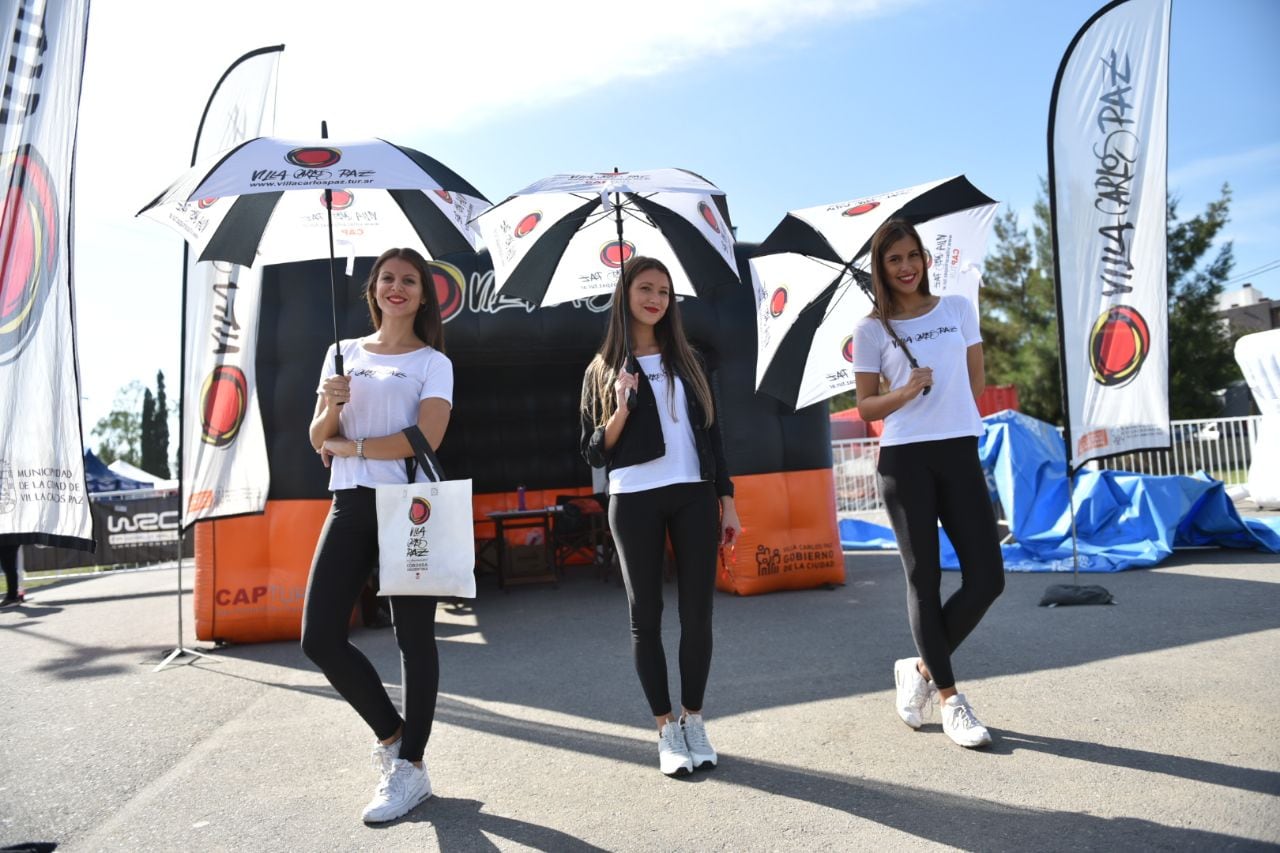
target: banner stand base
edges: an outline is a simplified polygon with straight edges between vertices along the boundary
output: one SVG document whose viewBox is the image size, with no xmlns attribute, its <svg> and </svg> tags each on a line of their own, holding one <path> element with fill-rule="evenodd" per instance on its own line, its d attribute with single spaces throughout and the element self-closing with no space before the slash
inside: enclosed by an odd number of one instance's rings
<svg viewBox="0 0 1280 853">
<path fill-rule="evenodd" d="M 159 672 L 180 658 L 189 656 L 194 657 L 198 657 L 216 661 L 216 657 L 212 655 L 192 649 L 179 646 L 171 651 L 159 665 L 154 668 L 153 673 Z M 189 661 L 186 663 L 192 663 L 195 661 Z"/>
<path fill-rule="evenodd" d="M 1038 606 L 1047 607 L 1082 605 L 1100 605 L 1115 604 L 1114 599 L 1110 592 L 1103 587 L 1097 585 L 1057 584 L 1048 586 Z"/>
</svg>

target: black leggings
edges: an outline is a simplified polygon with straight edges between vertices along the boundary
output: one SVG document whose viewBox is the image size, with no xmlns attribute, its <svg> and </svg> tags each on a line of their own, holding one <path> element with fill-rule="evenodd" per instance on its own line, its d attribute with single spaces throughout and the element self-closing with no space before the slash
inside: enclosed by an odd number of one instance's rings
<svg viewBox="0 0 1280 853">
<path fill-rule="evenodd" d="M 663 561 L 666 538 L 669 533 L 676 562 L 679 617 L 681 628 L 679 654 L 682 705 L 690 711 L 701 711 L 712 652 L 712 607 L 719 536 L 719 503 L 711 482 L 677 484 L 644 491 L 610 496 L 609 522 L 617 548 L 628 597 L 635 667 L 655 718 L 672 712 L 661 632 L 663 604 Z"/>
<path fill-rule="evenodd" d="M 955 687 L 950 656 L 974 628 L 1004 588 L 1004 570 L 990 497 L 978 458 L 976 436 L 882 447 L 878 465 L 882 491 L 898 544 L 906 575 L 908 615 L 917 649 L 938 688 Z M 940 594 L 941 574 L 937 525 L 939 519 L 957 553 L 962 576 L 961 586 L 943 605 Z"/>
<path fill-rule="evenodd" d="M 366 487 L 335 491 L 332 507 L 317 544 L 305 597 L 301 645 L 306 655 L 321 668 L 328 680 L 369 725 L 379 740 L 391 737 L 403 723 L 372 663 L 347 640 L 352 611 L 378 559 L 375 491 Z M 435 634 L 436 598 L 421 596 L 392 596 L 390 600 L 396 638 L 401 652 L 404 719 L 399 757 L 412 761 L 421 760 L 432 727 L 439 684 L 439 665 Z"/>
<path fill-rule="evenodd" d="M 0 566 L 2 566 L 6 581 L 6 598 L 16 598 L 19 591 L 18 562 L 18 555 L 19 545 L 5 545 L 0 547 Z"/>
</svg>

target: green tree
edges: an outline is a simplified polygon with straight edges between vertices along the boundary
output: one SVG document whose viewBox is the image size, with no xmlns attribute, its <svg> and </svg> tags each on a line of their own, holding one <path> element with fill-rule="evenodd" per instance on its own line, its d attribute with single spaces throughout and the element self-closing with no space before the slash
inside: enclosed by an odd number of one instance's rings
<svg viewBox="0 0 1280 853">
<path fill-rule="evenodd" d="M 157 451 L 155 429 L 155 398 L 148 387 L 144 392 L 140 428 L 140 452 L 141 460 L 140 467 L 150 473 L 154 473 Z"/>
<path fill-rule="evenodd" d="M 1062 424 L 1058 333 L 1051 228 L 1044 181 L 1034 209 L 1031 238 L 1019 227 L 1012 211 L 997 217 L 994 226 L 996 244 L 985 263 L 980 303 L 988 384 L 1015 384 L 1023 412 L 1052 423 Z M 1212 418 L 1221 408 L 1215 393 L 1240 375 L 1232 354 L 1233 339 L 1216 314 L 1216 303 L 1234 263 L 1230 242 L 1221 247 L 1211 262 L 1202 267 L 1203 260 L 1228 219 L 1231 190 L 1225 185 L 1219 199 L 1210 203 L 1203 214 L 1179 223 L 1176 197 L 1169 200 L 1167 222 L 1167 266 L 1170 417 L 1174 419 Z"/>
<path fill-rule="evenodd" d="M 1233 355 L 1234 337 L 1216 313 L 1218 300 L 1234 266 L 1233 245 L 1227 241 L 1206 266 L 1201 263 L 1229 219 L 1231 188 L 1224 184 L 1219 198 L 1209 204 L 1202 214 L 1181 222 L 1177 218 L 1177 198 L 1171 197 L 1168 203 L 1168 257 L 1167 264 L 1170 417 L 1174 419 L 1196 419 L 1216 416 L 1221 410 L 1220 399 L 1213 393 L 1242 377 Z"/>
<path fill-rule="evenodd" d="M 142 469 L 160 478 L 169 478 L 168 448 L 169 424 L 163 374 L 161 370 L 157 374 L 157 390 L 155 396 L 148 388 L 144 394 L 141 422 L 141 447 Z"/>
<path fill-rule="evenodd" d="M 1048 225 L 1049 213 L 1043 183 L 1034 207 L 1033 240 L 1018 226 L 1016 214 L 1010 210 L 997 217 L 994 223 L 996 246 L 985 261 L 980 306 L 988 385 L 1014 385 L 1018 390 L 1020 411 L 1053 424 L 1061 422 L 1061 400 L 1056 299 L 1052 273 L 1052 238 Z"/>
<path fill-rule="evenodd" d="M 99 439 L 97 454 L 106 465 L 118 459 L 122 459 L 131 464 L 141 466 L 141 426 L 140 403 L 144 390 L 140 382 L 135 380 L 127 384 L 118 391 L 110 413 L 98 421 L 91 434 Z"/>
</svg>

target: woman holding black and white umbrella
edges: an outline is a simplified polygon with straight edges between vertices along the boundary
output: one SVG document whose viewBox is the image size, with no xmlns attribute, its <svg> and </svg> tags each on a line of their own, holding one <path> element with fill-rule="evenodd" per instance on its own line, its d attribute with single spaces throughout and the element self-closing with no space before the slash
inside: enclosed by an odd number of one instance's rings
<svg viewBox="0 0 1280 853">
<path fill-rule="evenodd" d="M 302 647 L 334 687 L 362 717 L 377 737 L 372 760 L 381 777 L 377 790 L 361 816 L 371 824 L 399 818 L 432 794 L 423 754 L 432 726 L 439 683 L 439 663 L 434 631 L 436 598 L 424 596 L 392 596 L 391 610 L 403 671 L 403 719 L 389 698 L 376 669 L 347 638 L 351 612 L 378 560 L 376 486 L 406 482 L 406 462 L 415 452 L 403 430 L 415 425 L 433 449 L 441 443 L 451 416 L 454 368 L 443 352 L 443 329 L 440 309 L 425 258 L 412 249 L 390 249 L 377 259 L 367 283 L 367 297 L 374 333 L 340 343 L 347 374 L 335 375 L 333 347 L 324 360 L 316 410 L 309 432 L 312 445 L 331 469 L 330 486 L 335 498 L 316 547 L 304 603 Z M 418 482 L 427 479 L 419 469 Z"/>
<path fill-rule="evenodd" d="M 616 286 L 606 336 L 584 377 L 581 406 L 583 455 L 593 467 L 606 467 L 609 481 L 609 519 L 627 589 L 636 670 L 658 729 L 660 769 L 667 775 L 687 775 L 695 768 L 714 767 L 718 757 L 708 738 L 702 714 L 712 652 L 712 604 L 718 546 L 733 543 L 741 528 L 724 457 L 719 423 L 706 367 L 685 337 L 668 267 L 656 259 L 639 255 L 626 263 Z M 661 632 L 664 549 L 669 535 L 676 563 L 681 634 L 679 657 L 682 713 L 677 720 L 671 704 Z M 640 372 L 620 369 L 633 354 Z M 626 401 L 634 391 L 634 409 Z"/>
<path fill-rule="evenodd" d="M 871 276 L 875 309 L 854 326 L 853 360 L 859 412 L 866 421 L 884 420 L 878 468 L 885 502 L 899 546 L 908 584 L 908 615 L 919 657 L 901 658 L 894 665 L 897 713 L 908 726 L 918 729 L 935 692 L 940 699 L 943 731 L 956 743 L 969 748 L 988 745 L 992 738 L 956 685 L 950 657 L 1003 590 L 1003 565 L 990 498 L 977 454 L 977 440 L 984 428 L 975 403 L 985 385 L 983 352 L 977 314 L 971 302 L 961 295 L 932 296 L 927 273 L 932 261 L 914 227 L 904 219 L 892 219 L 879 226 L 871 240 Z M 939 520 L 955 548 L 962 573 L 962 586 L 943 604 L 940 591 Z"/>
</svg>

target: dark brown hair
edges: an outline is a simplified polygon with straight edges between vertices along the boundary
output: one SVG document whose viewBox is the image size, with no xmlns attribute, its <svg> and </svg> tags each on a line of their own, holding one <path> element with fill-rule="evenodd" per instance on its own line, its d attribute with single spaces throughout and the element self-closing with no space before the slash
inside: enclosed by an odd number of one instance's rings
<svg viewBox="0 0 1280 853">
<path fill-rule="evenodd" d="M 588 380 L 585 384 L 581 406 L 584 411 L 589 410 L 595 424 L 600 427 L 611 417 L 616 407 L 616 395 L 612 389 L 619 369 L 629 354 L 626 350 L 626 324 L 631 322 L 628 293 L 636 278 L 643 272 L 655 270 L 671 278 L 668 268 L 658 259 L 645 256 L 635 256 L 624 265 L 614 293 L 607 329 L 601 346 L 588 368 Z M 706 414 L 706 428 L 714 422 L 714 402 L 708 381 L 692 348 L 686 338 L 673 285 L 668 308 L 654 330 L 665 369 L 670 374 L 673 370 L 686 381 L 688 388 Z M 670 394 L 674 395 L 674 383 L 669 383 Z"/>
<path fill-rule="evenodd" d="M 873 315 L 879 316 L 883 320 L 895 312 L 896 304 L 892 289 L 887 282 L 887 276 L 884 270 L 884 256 L 893 244 L 903 239 L 909 238 L 915 242 L 920 251 L 925 267 L 918 291 L 926 297 L 931 296 L 928 263 L 928 255 L 918 232 L 911 223 L 903 219 L 889 219 L 878 228 L 872 237 L 870 252 L 872 259 L 871 278 L 874 304 Z"/>
<path fill-rule="evenodd" d="M 392 259 L 403 260 L 414 267 L 420 278 L 424 299 L 414 318 L 413 329 L 415 336 L 426 344 L 443 353 L 445 348 L 442 317 L 432 275 L 426 259 L 413 248 L 394 248 L 386 251 L 376 260 L 366 283 L 365 293 L 374 330 L 380 329 L 382 321 L 382 311 L 376 301 L 376 286 L 383 264 Z"/>
<path fill-rule="evenodd" d="M 872 258 L 871 281 L 873 303 L 872 316 L 878 317 L 887 334 L 901 349 L 911 367 L 916 368 L 918 364 L 906 344 L 889 324 L 889 316 L 894 313 L 897 306 L 892 289 L 887 282 L 887 275 L 884 269 L 884 257 L 892 245 L 903 239 L 913 239 L 921 253 L 924 269 L 918 291 L 926 297 L 930 296 L 929 256 L 915 227 L 905 219 L 891 218 L 882 224 L 872 236 L 870 253 Z"/>
</svg>

